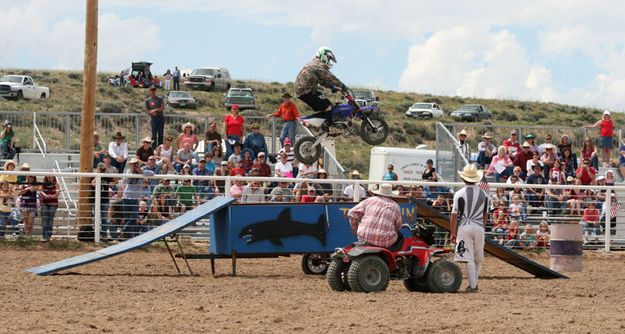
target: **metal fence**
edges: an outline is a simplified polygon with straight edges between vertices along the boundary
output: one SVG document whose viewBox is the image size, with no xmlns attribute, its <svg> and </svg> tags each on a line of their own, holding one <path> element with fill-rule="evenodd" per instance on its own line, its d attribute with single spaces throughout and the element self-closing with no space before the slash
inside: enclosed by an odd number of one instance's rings
<svg viewBox="0 0 625 334">
<path fill-rule="evenodd" d="M 159 175 L 148 178 L 138 175 L 75 173 L 10 172 L 0 171 L 0 175 L 16 174 L 37 176 L 40 182 L 43 175 L 53 175 L 67 187 L 69 202 L 61 199 L 55 214 L 53 228 L 53 237 L 75 238 L 77 233 L 76 220 L 78 207 L 70 202 L 78 200 L 79 177 L 89 177 L 94 190 L 87 199 L 94 203 L 86 214 L 95 230 L 104 232 L 95 234 L 96 240 L 130 237 L 163 223 L 213 196 L 231 196 L 249 204 L 249 198 L 241 197 L 240 189 L 256 181 L 262 190 L 262 197 L 254 199 L 270 205 L 285 197 L 290 202 L 327 201 L 360 201 L 362 197 L 371 195 L 365 190 L 381 181 L 330 179 L 304 179 L 171 175 Z M 625 185 L 607 186 L 543 185 L 491 183 L 489 191 L 490 196 L 489 219 L 487 226 L 487 236 L 508 247 L 525 249 L 549 247 L 548 238 L 543 245 L 538 243 L 541 228 L 548 230 L 552 224 L 571 223 L 583 225 L 586 248 L 623 249 L 625 245 L 625 212 L 621 204 L 625 198 Z M 453 191 L 464 185 L 456 182 L 434 182 L 394 181 L 389 183 L 393 184 L 398 194 L 421 199 L 442 212 L 450 212 Z M 16 197 L 11 203 L 15 212 L 23 212 L 21 220 L 12 219 L 5 231 L 9 239 L 28 233 L 38 234 L 42 232 L 43 211 L 40 204 L 35 210 L 34 229 L 31 233 L 23 216 L 29 211 L 16 206 L 23 201 Z M 184 180 L 205 181 L 217 188 L 209 194 L 198 189 L 187 203 L 173 193 L 154 192 L 156 185 L 166 183 L 165 178 L 169 179 L 174 189 L 179 185 L 185 185 Z M 124 186 L 130 178 L 139 178 L 141 186 L 146 189 L 135 204 L 128 206 L 121 201 Z M 208 240 L 210 232 L 207 219 L 180 232 L 197 240 Z M 545 197 L 538 200 L 530 195 L 528 188 L 543 189 L 547 192 Z M 287 183 L 287 190 L 281 191 L 284 195 L 271 194 L 274 187 L 280 187 L 279 182 Z M 437 237 L 440 243 L 447 243 L 446 233 L 440 232 Z M 145 218 L 141 224 L 139 218 L 129 223 L 128 218 L 134 215 Z M 33 181 L 10 186 L 27 188 Z M 139 209 L 137 204 L 145 200 L 144 208 Z M 144 209 L 149 211 L 146 215 L 137 212 Z M 330 186 L 330 191 L 323 187 L 324 183 Z M 557 191 L 566 196 L 557 197 Z M 349 188 L 361 190 L 349 192 Z M 157 215 L 153 210 L 161 212 L 161 216 Z"/>
<path fill-rule="evenodd" d="M 441 176 L 446 181 L 459 181 L 459 177 L 457 171 L 461 170 L 468 162 L 466 158 L 461 154 L 459 143 L 454 135 L 449 131 L 445 125 L 441 123 L 436 123 L 436 166 L 437 174 Z"/>
</svg>

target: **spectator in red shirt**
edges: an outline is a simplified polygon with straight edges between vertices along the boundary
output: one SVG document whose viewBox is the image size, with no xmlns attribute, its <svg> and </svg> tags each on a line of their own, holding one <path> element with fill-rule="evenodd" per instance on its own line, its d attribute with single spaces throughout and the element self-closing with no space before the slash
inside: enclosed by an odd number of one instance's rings
<svg viewBox="0 0 625 334">
<path fill-rule="evenodd" d="M 517 154 L 520 150 L 520 144 L 518 141 L 517 134 L 515 130 L 512 130 L 509 138 L 503 141 L 502 145 L 506 148 L 509 155 L 512 160 L 515 159 L 515 158 Z"/>
<path fill-rule="evenodd" d="M 520 167 L 522 171 L 520 177 L 524 180 L 526 179 L 528 174 L 527 167 L 527 161 L 534 159 L 533 158 L 533 153 L 530 149 L 531 146 L 527 141 L 523 143 L 521 151 L 516 156 L 513 162 L 514 165 Z"/>
<path fill-rule="evenodd" d="M 280 136 L 280 142 L 283 147 L 284 145 L 284 140 L 286 137 L 290 138 L 291 142 L 295 142 L 295 132 L 297 124 L 296 121 L 300 116 L 299 111 L 296 105 L 291 102 L 291 95 L 288 93 L 284 93 L 282 96 L 283 100 L 278 109 L 275 113 L 267 115 L 267 118 L 274 117 L 281 117 L 283 124 L 282 130 Z"/>
<path fill-rule="evenodd" d="M 600 135 L 599 146 L 601 147 L 603 163 L 604 167 L 609 167 L 610 163 L 610 151 L 613 145 L 613 122 L 611 119 L 611 113 L 608 109 L 603 112 L 602 118 L 590 127 L 600 127 Z"/>
<path fill-rule="evenodd" d="M 372 191 L 376 196 L 371 197 L 364 200 L 348 211 L 348 216 L 352 232 L 358 236 L 358 240 L 382 247 L 389 247 L 397 241 L 400 228 L 402 224 L 402 217 L 400 207 L 391 197 L 393 196 L 392 187 L 390 184 L 381 184 L 378 191 Z"/>
<path fill-rule="evenodd" d="M 576 185 L 587 185 L 594 184 L 597 171 L 591 167 L 588 159 L 584 159 L 582 165 L 577 169 L 576 174 Z"/>
<path fill-rule="evenodd" d="M 233 152 L 233 145 L 238 142 L 238 143 L 242 143 L 242 139 L 243 135 L 245 119 L 239 114 L 239 107 L 237 104 L 233 104 L 231 108 L 231 114 L 224 117 L 224 133 L 226 138 L 226 142 L 227 156 L 228 158 Z"/>
<path fill-rule="evenodd" d="M 300 201 L 302 203 L 314 203 L 317 197 L 315 188 L 311 187 L 310 186 L 307 190 L 306 194 L 302 195 Z"/>
</svg>

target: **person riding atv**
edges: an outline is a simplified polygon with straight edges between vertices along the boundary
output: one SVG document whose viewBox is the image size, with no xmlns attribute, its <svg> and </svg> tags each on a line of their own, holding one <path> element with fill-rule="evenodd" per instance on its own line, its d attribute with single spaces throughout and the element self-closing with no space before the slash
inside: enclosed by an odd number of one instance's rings
<svg viewBox="0 0 625 334">
<path fill-rule="evenodd" d="M 319 114 L 318 116 L 327 119 L 323 126 L 327 130 L 332 123 L 332 103 L 322 93 L 317 90 L 319 85 L 334 90 L 339 89 L 344 92 L 347 91 L 347 87 L 336 76 L 332 74 L 330 70 L 337 61 L 332 51 L 329 47 L 320 47 L 317 51 L 315 57 L 300 70 L 294 83 L 295 93 L 298 98 Z"/>
</svg>

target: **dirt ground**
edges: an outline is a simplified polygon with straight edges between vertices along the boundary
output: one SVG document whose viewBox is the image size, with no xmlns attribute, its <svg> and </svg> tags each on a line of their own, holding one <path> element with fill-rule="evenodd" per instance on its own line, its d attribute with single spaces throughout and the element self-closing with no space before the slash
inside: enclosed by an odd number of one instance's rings
<svg viewBox="0 0 625 334">
<path fill-rule="evenodd" d="M 269 259 L 239 259 L 237 277 L 230 277 L 230 260 L 217 260 L 217 276 L 211 276 L 208 260 L 195 260 L 190 263 L 199 276 L 178 276 L 167 252 L 161 249 L 141 250 L 47 277 L 41 277 L 25 272 L 27 268 L 83 253 L 87 251 L 5 248 L 0 249 L 0 333 L 147 333 L 176 332 L 264 333 L 277 332 L 336 333 L 340 332 L 387 333 L 621 333 L 625 333 L 625 253 L 585 252 L 584 273 L 571 273 L 568 280 L 539 280 L 489 255 L 484 262 L 479 294 L 428 294 L 407 292 L 401 282 L 393 281 L 386 292 L 372 294 L 340 293 L 331 291 L 322 276 L 306 276 L 300 268 L 300 257 Z M 548 254 L 528 254 L 539 262 L 548 263 Z M 462 289 L 467 285 L 465 276 Z"/>
</svg>

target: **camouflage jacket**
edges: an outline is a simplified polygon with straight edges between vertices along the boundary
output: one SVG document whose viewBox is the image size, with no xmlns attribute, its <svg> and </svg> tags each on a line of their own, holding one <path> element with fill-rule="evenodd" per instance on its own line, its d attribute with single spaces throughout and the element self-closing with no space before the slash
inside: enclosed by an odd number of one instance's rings
<svg viewBox="0 0 625 334">
<path fill-rule="evenodd" d="M 333 86 L 341 87 L 343 84 L 338 78 L 331 73 L 329 67 L 323 63 L 320 59 L 315 57 L 314 59 L 304 66 L 298 74 L 294 84 L 296 96 L 300 96 L 311 92 L 317 89 L 318 84 L 330 89 Z"/>
</svg>

